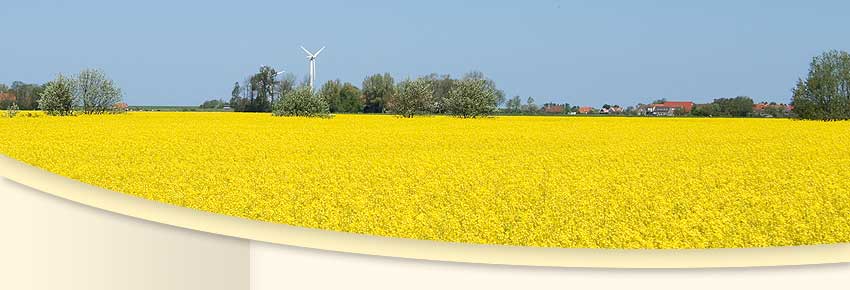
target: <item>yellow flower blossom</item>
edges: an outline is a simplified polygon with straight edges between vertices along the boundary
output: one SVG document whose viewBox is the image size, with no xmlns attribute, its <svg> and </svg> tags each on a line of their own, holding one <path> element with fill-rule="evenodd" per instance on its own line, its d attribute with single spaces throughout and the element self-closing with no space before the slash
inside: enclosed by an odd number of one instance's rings
<svg viewBox="0 0 850 290">
<path fill-rule="evenodd" d="M 0 119 L 5 138 L 0 139 L 0 153 L 55 173 L 115 191 L 190 208 L 246 218 L 320 229 L 396 237 L 470 243 L 579 248 L 716 248 L 778 246 L 850 242 L 850 122 L 824 122 L 759 119 L 534 117 L 499 117 L 473 120 L 444 117 L 399 118 L 380 115 L 339 115 L 331 119 L 289 118 L 247 113 L 130 113 L 113 115 Z"/>
</svg>

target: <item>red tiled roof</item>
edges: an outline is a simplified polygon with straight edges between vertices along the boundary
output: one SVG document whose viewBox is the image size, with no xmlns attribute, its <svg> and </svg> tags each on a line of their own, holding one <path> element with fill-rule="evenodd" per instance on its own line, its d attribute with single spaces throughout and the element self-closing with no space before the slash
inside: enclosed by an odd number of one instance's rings
<svg viewBox="0 0 850 290">
<path fill-rule="evenodd" d="M 758 103 L 753 105 L 753 109 L 756 111 L 762 111 L 768 108 L 774 107 L 775 108 L 780 108 L 788 111 L 793 110 L 794 107 L 792 105 L 784 104 L 771 104 L 773 105 L 766 103 Z"/>
<path fill-rule="evenodd" d="M 7 93 L 0 93 L 0 101 L 16 101 L 16 96 L 14 93 L 10 93 L 6 92 Z"/>
<path fill-rule="evenodd" d="M 544 107 L 544 112 L 549 113 L 563 113 L 564 111 L 564 105 L 554 104 L 545 104 Z"/>
<path fill-rule="evenodd" d="M 689 101 L 669 101 L 658 105 L 668 107 L 674 108 L 678 107 L 683 109 L 685 113 L 687 113 L 691 111 L 694 105 L 694 103 Z"/>
</svg>

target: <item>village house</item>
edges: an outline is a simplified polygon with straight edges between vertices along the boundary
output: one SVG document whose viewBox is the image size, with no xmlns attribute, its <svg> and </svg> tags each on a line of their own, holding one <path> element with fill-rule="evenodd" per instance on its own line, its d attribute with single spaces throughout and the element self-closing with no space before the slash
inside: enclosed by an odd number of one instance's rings
<svg viewBox="0 0 850 290">
<path fill-rule="evenodd" d="M 579 108 L 578 111 L 579 114 L 588 114 L 592 112 L 594 110 L 593 107 L 585 106 L 583 106 Z"/>
<path fill-rule="evenodd" d="M 694 103 L 689 101 L 668 101 L 658 104 L 653 104 L 643 105 L 638 108 L 638 115 L 657 116 L 673 116 L 679 113 L 685 114 L 690 113 L 694 106 Z"/>
<path fill-rule="evenodd" d="M 608 108 L 607 109 L 603 107 L 603 108 L 599 110 L 599 113 L 602 114 L 619 114 L 623 112 L 623 108 L 617 105 L 616 105 Z"/>
<path fill-rule="evenodd" d="M 543 111 L 544 113 L 557 114 L 563 114 L 565 110 L 565 106 L 563 104 L 547 103 L 543 105 Z"/>
<path fill-rule="evenodd" d="M 0 92 L 0 102 L 6 101 L 11 102 L 17 101 L 16 100 L 16 96 L 14 93 L 8 92 Z"/>
<path fill-rule="evenodd" d="M 123 102 L 120 103 L 116 103 L 113 107 L 114 110 L 119 111 L 128 111 L 129 105 Z"/>
<path fill-rule="evenodd" d="M 764 117 L 779 117 L 771 115 L 768 111 L 776 112 L 781 110 L 782 114 L 790 115 L 794 107 L 789 104 L 771 102 L 773 103 L 764 102 L 753 104 L 753 112 L 758 115 Z M 773 108 L 775 110 L 769 110 Z"/>
</svg>

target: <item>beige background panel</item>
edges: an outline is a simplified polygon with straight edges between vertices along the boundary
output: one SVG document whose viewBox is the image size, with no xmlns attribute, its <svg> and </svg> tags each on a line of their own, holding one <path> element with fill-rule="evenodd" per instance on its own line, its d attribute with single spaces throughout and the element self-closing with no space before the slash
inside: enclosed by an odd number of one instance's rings
<svg viewBox="0 0 850 290">
<path fill-rule="evenodd" d="M 465 244 L 391 238 L 310 229 L 243 219 L 184 208 L 113 192 L 50 173 L 4 156 L 0 156 L 0 175 L 20 183 L 51 194 L 94 207 L 146 220 L 207 232 L 259 241 L 317 249 L 364 254 L 431 260 L 493 264 L 549 266 L 629 268 L 745 267 L 758 266 L 796 265 L 850 262 L 850 244 L 841 244 L 789 247 L 734 249 L 685 250 L 615 250 L 542 248 Z"/>
<path fill-rule="evenodd" d="M 665 290 L 767 289 L 771 290 L 794 289 L 846 289 L 850 282 L 850 263 L 814 265 L 742 268 L 678 269 L 613 269 L 509 266 L 426 261 L 315 250 L 251 241 L 251 284 L 253 290 L 306 289 L 485 289 L 490 290 L 511 289 L 592 289 Z"/>
<path fill-rule="evenodd" d="M 88 290 L 109 289 L 250 289 L 249 241 L 168 226 L 112 213 L 73 202 L 34 190 L 6 179 L 0 178 L 0 255 L 0 289 L 84 289 Z"/>
</svg>

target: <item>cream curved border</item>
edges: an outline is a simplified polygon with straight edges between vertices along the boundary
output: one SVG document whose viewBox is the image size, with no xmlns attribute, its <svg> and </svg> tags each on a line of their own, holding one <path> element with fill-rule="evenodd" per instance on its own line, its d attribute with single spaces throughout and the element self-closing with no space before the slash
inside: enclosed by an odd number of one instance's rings
<svg viewBox="0 0 850 290">
<path fill-rule="evenodd" d="M 572 249 L 466 244 L 382 237 L 305 228 L 245 219 L 180 207 L 107 190 L 51 173 L 0 154 L 0 174 L 10 180 L 53 195 L 89 206 L 145 220 L 194 230 L 258 241 L 324 250 L 384 256 L 443 261 L 512 265 L 577 267 L 634 268 L 690 268 L 798 265 L 850 262 L 850 243 L 789 247 L 730 249 L 651 250 Z"/>
</svg>

